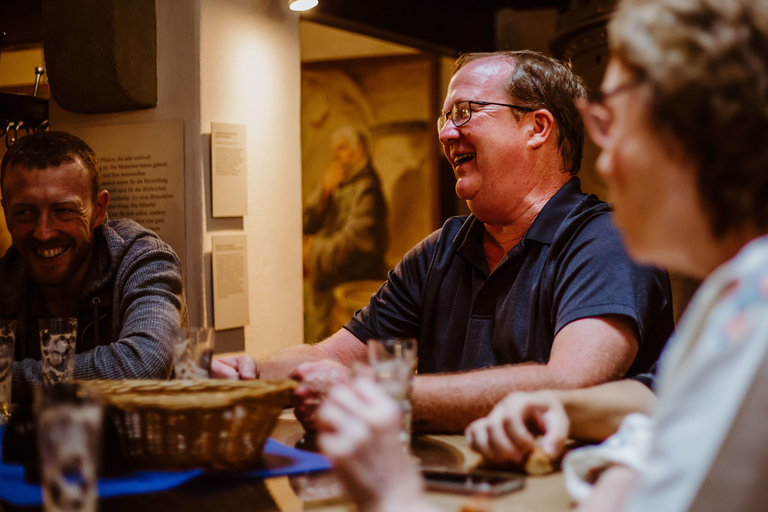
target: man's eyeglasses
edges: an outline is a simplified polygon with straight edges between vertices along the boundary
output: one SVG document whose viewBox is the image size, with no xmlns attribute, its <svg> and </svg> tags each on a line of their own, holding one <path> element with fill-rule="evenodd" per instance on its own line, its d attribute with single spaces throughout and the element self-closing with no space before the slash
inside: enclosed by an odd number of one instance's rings
<svg viewBox="0 0 768 512">
<path fill-rule="evenodd" d="M 598 147 L 605 147 L 609 137 L 610 128 L 613 121 L 613 115 L 611 110 L 606 107 L 604 101 L 621 93 L 626 92 L 644 83 L 644 78 L 637 78 L 619 85 L 610 91 L 597 90 L 590 92 L 586 100 L 582 100 L 578 103 L 578 107 L 582 115 L 585 127 L 590 136 Z"/>
<path fill-rule="evenodd" d="M 465 124 L 471 119 L 472 111 L 471 105 L 493 105 L 507 107 L 527 112 L 533 111 L 534 109 L 517 105 L 478 101 L 462 101 L 457 103 L 448 111 L 440 115 L 437 121 L 438 132 L 441 132 L 450 117 L 456 128 Z"/>
</svg>

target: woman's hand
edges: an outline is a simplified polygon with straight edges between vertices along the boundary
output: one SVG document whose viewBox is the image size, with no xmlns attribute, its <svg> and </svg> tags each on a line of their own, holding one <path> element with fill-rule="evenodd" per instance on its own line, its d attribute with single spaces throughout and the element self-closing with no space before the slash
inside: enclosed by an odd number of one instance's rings
<svg viewBox="0 0 768 512">
<path fill-rule="evenodd" d="M 407 455 L 400 440 L 401 412 L 398 405 L 371 380 L 363 377 L 358 377 L 349 385 L 339 385 L 332 388 L 318 412 L 317 423 L 320 433 L 317 442 L 322 451 L 335 461 L 335 470 L 348 492 L 349 497 L 358 505 L 359 510 L 405 512 L 435 510 L 423 495 L 421 477 Z"/>
<path fill-rule="evenodd" d="M 513 465 L 521 467 L 534 449 L 536 436 L 542 435 L 540 447 L 552 461 L 562 455 L 569 433 L 569 419 L 562 403 L 555 393 L 547 391 L 516 392 L 509 395 L 496 405 L 489 415 L 474 422 L 467 427 L 465 434 L 471 447 L 482 455 L 487 462 L 494 465 Z"/>
</svg>

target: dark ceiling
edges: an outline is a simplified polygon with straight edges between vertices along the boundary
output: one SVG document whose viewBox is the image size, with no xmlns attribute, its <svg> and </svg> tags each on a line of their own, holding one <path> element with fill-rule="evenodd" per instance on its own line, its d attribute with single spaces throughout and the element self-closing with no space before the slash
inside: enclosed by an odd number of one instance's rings
<svg viewBox="0 0 768 512">
<path fill-rule="evenodd" d="M 359 31 L 392 39 L 399 37 L 416 46 L 432 46 L 449 53 L 473 51 L 495 51 L 495 13 L 502 8 L 531 9 L 557 8 L 564 11 L 568 6 L 569 0 L 320 0 L 318 7 L 306 13 L 306 18 Z"/>
<path fill-rule="evenodd" d="M 0 0 L 0 33 L 5 31 L 6 35 L 2 42 L 2 47 L 41 43 L 43 38 L 42 19 L 42 0 Z"/>
<path fill-rule="evenodd" d="M 569 0 L 320 0 L 319 6 L 303 15 L 308 19 L 381 37 L 447 53 L 456 53 L 460 51 L 490 51 L 494 49 L 494 14 L 501 8 L 510 7 L 519 9 L 566 8 Z M 42 43 L 42 0 L 0 0 L 0 31 L 7 32 L 2 47 Z"/>
</svg>

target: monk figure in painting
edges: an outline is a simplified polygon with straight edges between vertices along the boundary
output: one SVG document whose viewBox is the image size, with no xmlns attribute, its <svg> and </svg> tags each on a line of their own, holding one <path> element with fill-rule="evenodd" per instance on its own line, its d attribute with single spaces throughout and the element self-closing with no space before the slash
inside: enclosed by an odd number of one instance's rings
<svg viewBox="0 0 768 512">
<path fill-rule="evenodd" d="M 333 303 L 333 288 L 344 282 L 367 279 L 385 279 L 387 268 L 384 259 L 388 244 L 386 223 L 387 209 L 379 178 L 372 165 L 365 137 L 360 131 L 349 126 L 336 131 L 332 136 L 333 161 L 326 172 L 321 185 L 307 200 L 303 216 L 303 228 L 305 236 L 303 256 L 305 284 L 305 341 L 314 342 L 328 336 L 329 317 Z"/>
</svg>

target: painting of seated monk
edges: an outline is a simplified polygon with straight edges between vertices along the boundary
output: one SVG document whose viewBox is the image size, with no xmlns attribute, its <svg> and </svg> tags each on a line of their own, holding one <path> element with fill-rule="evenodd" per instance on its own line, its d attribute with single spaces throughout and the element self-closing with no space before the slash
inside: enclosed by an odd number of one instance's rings
<svg viewBox="0 0 768 512">
<path fill-rule="evenodd" d="M 435 170 L 436 142 L 433 132 L 433 61 L 421 56 L 361 59 L 305 64 L 302 69 L 302 130 L 305 342 L 312 343 L 321 340 L 340 327 L 351 315 L 349 303 L 337 304 L 339 296 L 355 296 L 360 308 L 386 278 L 387 271 L 414 245 L 437 227 Z M 358 300 L 362 289 L 366 300 Z"/>
</svg>

